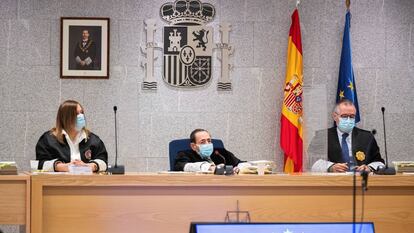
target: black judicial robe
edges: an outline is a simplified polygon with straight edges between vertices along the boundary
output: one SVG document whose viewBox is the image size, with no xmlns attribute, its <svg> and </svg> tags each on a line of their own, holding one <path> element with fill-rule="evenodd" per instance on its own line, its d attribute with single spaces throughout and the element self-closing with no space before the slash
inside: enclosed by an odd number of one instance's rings
<svg viewBox="0 0 414 233">
<path fill-rule="evenodd" d="M 201 158 L 201 156 L 196 152 L 192 150 L 187 150 L 183 151 L 179 151 L 175 160 L 174 171 L 183 171 L 186 163 L 191 163 L 207 161 L 209 160 Z M 231 165 L 234 167 L 238 165 L 242 161 L 239 159 L 232 153 L 223 148 L 216 148 L 218 149 L 214 149 L 212 154 L 210 157 L 213 162 L 217 165 L 220 164 Z"/>
<path fill-rule="evenodd" d="M 70 148 L 67 142 L 65 137 L 63 137 L 64 143 L 60 143 L 51 131 L 47 131 L 40 137 L 36 146 L 36 158 L 39 162 L 38 169 L 42 169 L 45 161 L 57 159 L 57 160 L 68 164 L 71 160 L 70 155 L 71 155 Z M 91 160 L 99 159 L 103 161 L 108 165 L 108 154 L 106 150 L 105 146 L 101 139 L 96 135 L 90 132 L 87 139 L 83 139 L 79 144 L 79 149 L 82 162 L 89 163 L 94 161 Z M 95 163 L 98 167 L 99 172 L 99 164 Z"/>
</svg>

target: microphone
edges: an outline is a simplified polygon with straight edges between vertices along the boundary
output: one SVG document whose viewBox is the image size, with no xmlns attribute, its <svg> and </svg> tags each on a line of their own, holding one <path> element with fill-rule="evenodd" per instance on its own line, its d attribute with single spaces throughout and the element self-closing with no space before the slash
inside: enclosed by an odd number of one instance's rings
<svg viewBox="0 0 414 233">
<path fill-rule="evenodd" d="M 360 171 L 360 174 L 362 178 L 362 187 L 364 191 L 367 191 L 368 189 L 368 180 L 369 172 L 365 171 L 367 170 L 364 170 Z"/>
<path fill-rule="evenodd" d="M 385 175 L 395 175 L 396 173 L 396 172 L 395 168 L 391 167 L 389 167 L 388 162 L 387 146 L 386 141 L 386 137 L 385 118 L 385 107 L 381 107 L 383 124 L 384 139 L 385 163 L 385 167 L 383 166 L 379 166 L 377 170 L 375 172 L 376 174 Z"/>
<path fill-rule="evenodd" d="M 226 165 L 226 160 L 223 155 L 222 155 L 217 151 L 219 150 L 215 150 L 214 154 L 215 152 L 215 156 L 216 155 L 220 157 L 223 161 L 223 164 Z"/>
<path fill-rule="evenodd" d="M 220 154 L 218 150 L 216 150 L 215 149 L 214 154 L 220 157 L 223 161 L 224 166 L 216 169 L 216 173 L 214 174 L 221 175 L 223 174 L 228 175 L 232 175 L 234 174 L 233 170 L 233 166 L 231 165 L 226 165 L 226 160 L 224 156 Z"/>
<path fill-rule="evenodd" d="M 118 153 L 117 146 L 118 142 L 117 131 L 117 120 L 116 118 L 117 106 L 115 106 L 113 107 L 114 113 L 115 133 L 115 165 L 108 168 L 108 172 L 112 174 L 125 174 L 125 169 L 124 165 L 118 165 L 117 163 Z"/>
</svg>

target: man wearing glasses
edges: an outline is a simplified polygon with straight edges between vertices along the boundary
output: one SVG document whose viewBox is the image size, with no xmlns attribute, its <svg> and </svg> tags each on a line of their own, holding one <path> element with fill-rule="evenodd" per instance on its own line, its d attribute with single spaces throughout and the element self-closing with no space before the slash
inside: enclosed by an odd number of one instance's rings
<svg viewBox="0 0 414 233">
<path fill-rule="evenodd" d="M 344 172 L 356 170 L 357 171 L 372 171 L 377 170 L 379 166 L 384 166 L 384 161 L 381 157 L 378 146 L 373 134 L 371 132 L 355 127 L 355 119 L 356 109 L 352 102 L 346 99 L 342 99 L 335 107 L 332 116 L 336 124 L 336 126 L 323 131 L 317 132 L 310 145 L 308 152 L 309 156 L 314 156 L 317 150 L 322 147 L 324 135 L 327 135 L 328 149 L 327 154 L 328 160 L 320 159 L 313 164 L 312 171 L 317 172 Z"/>
<path fill-rule="evenodd" d="M 230 165 L 234 167 L 233 172 L 238 173 L 237 165 L 242 162 L 241 160 L 236 157 L 230 152 L 223 148 L 214 148 L 211 139 L 211 135 L 207 130 L 201 129 L 195 129 L 190 135 L 190 144 L 191 150 L 180 151 L 177 156 L 175 162 L 174 170 L 178 171 L 199 172 L 197 171 L 206 172 L 214 172 L 217 165 L 222 164 L 226 165 Z"/>
</svg>

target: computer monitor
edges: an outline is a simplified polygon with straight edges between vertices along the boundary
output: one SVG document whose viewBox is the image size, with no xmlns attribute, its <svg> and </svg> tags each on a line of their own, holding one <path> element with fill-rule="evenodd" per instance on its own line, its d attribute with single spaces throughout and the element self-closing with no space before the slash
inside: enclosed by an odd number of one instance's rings
<svg viewBox="0 0 414 233">
<path fill-rule="evenodd" d="M 319 233 L 324 232 L 347 233 L 353 233 L 353 223 L 348 222 L 344 223 L 340 223 L 191 223 L 190 233 L 253 233 Z M 371 222 L 365 222 L 361 223 L 355 223 L 355 233 L 375 233 L 374 228 L 374 224 Z"/>
</svg>

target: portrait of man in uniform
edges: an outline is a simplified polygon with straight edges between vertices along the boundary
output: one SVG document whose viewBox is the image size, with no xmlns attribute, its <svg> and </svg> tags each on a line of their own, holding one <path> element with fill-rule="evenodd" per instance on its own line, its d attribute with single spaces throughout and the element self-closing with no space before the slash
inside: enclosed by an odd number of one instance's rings
<svg viewBox="0 0 414 233">
<path fill-rule="evenodd" d="M 84 29 L 83 31 L 82 29 L 82 35 L 81 40 L 77 42 L 74 51 L 73 56 L 75 60 L 76 64 L 76 69 L 85 70 L 91 70 L 95 69 L 96 48 L 96 44 L 94 40 L 90 37 L 90 34 L 88 29 Z"/>
<path fill-rule="evenodd" d="M 100 58 L 101 46 L 100 41 L 101 33 L 99 27 L 91 26 L 69 26 L 69 50 L 73 52 L 68 54 L 69 58 L 69 69 L 74 70 L 100 70 Z"/>
<path fill-rule="evenodd" d="M 62 63 L 61 68 L 61 78 L 108 78 L 109 70 L 109 19 L 105 18 L 62 18 L 62 47 L 61 59 Z"/>
</svg>

